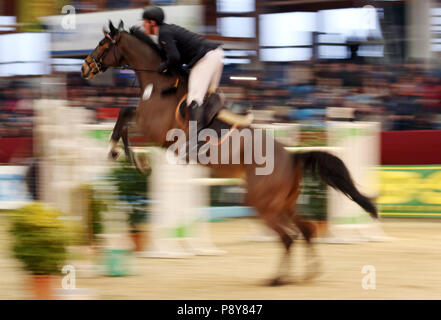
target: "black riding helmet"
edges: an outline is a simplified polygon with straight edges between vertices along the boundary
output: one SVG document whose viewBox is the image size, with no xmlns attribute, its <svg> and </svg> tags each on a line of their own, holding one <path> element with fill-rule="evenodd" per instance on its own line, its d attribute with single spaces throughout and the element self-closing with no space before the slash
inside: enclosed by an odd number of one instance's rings
<svg viewBox="0 0 441 320">
<path fill-rule="evenodd" d="M 164 14 L 163 10 L 159 7 L 155 6 L 149 6 L 144 9 L 144 10 L 142 18 L 156 21 L 158 25 L 159 25 L 163 24 L 164 18 Z"/>
</svg>

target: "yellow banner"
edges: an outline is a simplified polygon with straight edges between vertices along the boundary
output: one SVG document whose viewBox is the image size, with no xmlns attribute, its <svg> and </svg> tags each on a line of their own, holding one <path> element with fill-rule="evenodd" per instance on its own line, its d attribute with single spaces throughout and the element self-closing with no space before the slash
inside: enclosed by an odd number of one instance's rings
<svg viewBox="0 0 441 320">
<path fill-rule="evenodd" d="M 389 215 L 398 216 L 441 216 L 441 166 L 382 166 L 380 170 L 380 175 L 381 185 L 380 196 L 377 200 L 380 206 L 381 214 L 385 216 Z"/>
<path fill-rule="evenodd" d="M 36 31 L 42 31 L 43 29 L 41 24 L 38 19 L 40 17 L 53 15 L 57 15 L 61 14 L 61 9 L 63 5 L 67 4 L 67 1 L 63 0 L 19 0 L 18 6 L 17 19 L 19 23 L 24 23 L 25 25 L 19 27 L 19 31 L 23 32 Z"/>
</svg>

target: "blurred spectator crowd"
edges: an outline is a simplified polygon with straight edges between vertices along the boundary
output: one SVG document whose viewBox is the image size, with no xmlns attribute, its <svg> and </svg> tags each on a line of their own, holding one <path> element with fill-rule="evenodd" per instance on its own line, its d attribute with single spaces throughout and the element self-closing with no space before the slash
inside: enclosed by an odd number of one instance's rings
<svg viewBox="0 0 441 320">
<path fill-rule="evenodd" d="M 254 81 L 245 88 L 237 87 L 237 82 L 232 88 L 223 88 L 228 92 L 232 92 L 232 99 L 240 100 L 244 104 L 249 104 L 255 109 L 272 109 L 273 120 L 294 122 L 313 121 L 325 121 L 329 119 L 328 108 L 346 108 L 352 116 L 348 120 L 361 121 L 374 121 L 382 123 L 382 131 L 409 130 L 422 130 L 441 129 L 441 70 L 430 68 L 418 63 L 413 63 L 394 65 L 321 62 L 316 64 L 308 63 L 301 64 L 297 63 L 285 75 L 283 84 L 276 79 L 264 81 Z"/>
<path fill-rule="evenodd" d="M 33 116 L 33 99 L 40 99 L 40 92 L 30 87 L 11 84 L 3 88 L 0 85 L 0 137 L 28 137 L 32 136 Z"/>
<path fill-rule="evenodd" d="M 251 108 L 257 112 L 265 112 L 269 115 L 265 120 L 280 122 L 320 122 L 329 120 L 328 107 L 351 109 L 352 120 L 381 122 L 383 131 L 396 130 L 422 130 L 441 129 L 441 71 L 433 68 L 425 68 L 423 64 L 413 63 L 394 65 L 342 63 L 333 61 L 314 63 L 299 63 L 283 66 L 283 76 L 267 74 L 267 78 L 254 81 L 234 81 L 229 79 L 227 69 L 221 88 L 232 109 L 239 112 Z M 69 74 L 65 93 L 70 105 L 95 110 L 96 122 L 115 120 L 121 107 L 131 106 L 136 107 L 139 99 L 140 90 L 133 80 L 111 86 L 92 86 L 76 74 Z M 25 86 L 23 81 L 8 81 L 0 85 L 0 137 L 27 137 L 32 135 L 33 100 L 42 98 L 41 89 L 35 86 Z"/>
</svg>

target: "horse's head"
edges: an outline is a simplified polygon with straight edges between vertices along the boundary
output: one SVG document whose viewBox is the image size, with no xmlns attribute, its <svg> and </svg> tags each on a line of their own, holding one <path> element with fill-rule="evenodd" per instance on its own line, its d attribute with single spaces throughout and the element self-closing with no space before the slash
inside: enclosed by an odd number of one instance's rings
<svg viewBox="0 0 441 320">
<path fill-rule="evenodd" d="M 109 32 L 103 29 L 104 37 L 99 43 L 97 47 L 87 56 L 82 66 L 81 73 L 82 77 L 88 80 L 93 78 L 98 74 L 106 71 L 108 67 L 116 67 L 122 65 L 124 57 L 121 50 L 117 50 L 118 44 L 121 38 L 121 31 L 125 30 L 122 20 L 117 28 L 113 27 L 113 22 L 109 21 Z"/>
</svg>

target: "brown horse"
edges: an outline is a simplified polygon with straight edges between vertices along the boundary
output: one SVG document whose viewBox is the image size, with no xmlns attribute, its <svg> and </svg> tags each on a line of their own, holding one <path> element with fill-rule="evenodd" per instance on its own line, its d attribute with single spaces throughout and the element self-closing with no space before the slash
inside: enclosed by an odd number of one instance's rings
<svg viewBox="0 0 441 320">
<path fill-rule="evenodd" d="M 247 204 L 254 207 L 260 216 L 268 226 L 278 233 L 285 249 L 278 273 L 269 284 L 276 285 L 285 283 L 288 275 L 290 250 L 295 237 L 288 231 L 293 223 L 302 234 L 308 245 L 310 254 L 314 252 L 311 237 L 314 231 L 311 223 L 305 222 L 294 208 L 299 195 L 302 176 L 305 170 L 310 170 L 330 186 L 340 191 L 358 204 L 377 219 L 377 210 L 373 203 L 357 190 L 344 163 L 338 158 L 326 152 L 309 152 L 292 154 L 286 151 L 282 144 L 268 140 L 268 135 L 261 138 L 251 135 L 253 144 L 258 139 L 262 150 L 273 151 L 273 170 L 268 174 L 257 174 L 259 167 L 261 170 L 265 166 L 254 159 L 249 163 L 245 161 L 247 145 L 242 138 L 240 144 L 230 144 L 222 152 L 222 145 L 216 145 L 219 160 L 226 150 L 230 162 L 221 161 L 207 164 L 221 176 L 245 178 L 247 190 Z M 172 144 L 166 137 L 170 130 L 180 128 L 189 136 L 188 116 L 182 123 L 176 115 L 176 106 L 186 93 L 187 85 L 186 77 L 157 74 L 156 69 L 163 59 L 161 52 L 153 41 L 137 39 L 132 29 L 130 33 L 123 30 L 122 21 L 117 29 L 109 22 L 110 32 L 104 31 L 105 37 L 85 60 L 82 70 L 82 77 L 89 79 L 110 67 L 130 66 L 136 72 L 142 91 L 148 90 L 149 99 L 141 99 L 136 111 L 136 120 L 137 128 L 147 140 L 166 147 Z M 163 91 L 173 86 L 180 79 L 174 93 L 164 95 Z M 235 131 L 238 135 L 251 129 L 238 125 Z M 315 275 L 317 264 L 315 259 L 313 264 L 309 269 L 310 275 Z M 240 163 L 232 163 L 232 157 L 240 154 Z M 120 133 L 114 131 L 113 137 L 119 139 Z"/>
</svg>

